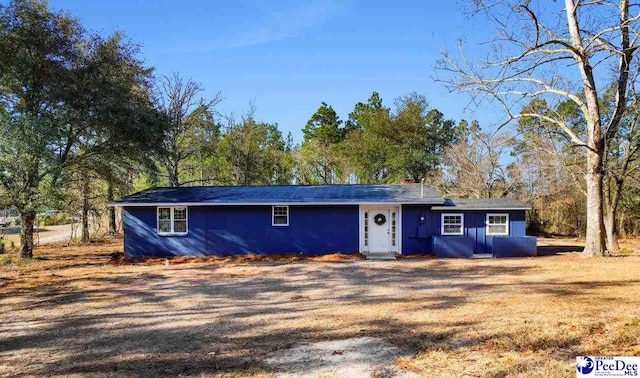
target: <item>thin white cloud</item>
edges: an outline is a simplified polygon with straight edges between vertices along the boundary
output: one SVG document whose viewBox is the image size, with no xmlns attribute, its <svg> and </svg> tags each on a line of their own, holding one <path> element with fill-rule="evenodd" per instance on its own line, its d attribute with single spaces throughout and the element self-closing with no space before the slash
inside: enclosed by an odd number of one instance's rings
<svg viewBox="0 0 640 378">
<path fill-rule="evenodd" d="M 206 35 L 200 40 L 189 39 L 187 43 L 172 44 L 168 52 L 194 53 L 248 47 L 274 42 L 296 36 L 305 31 L 321 24 L 330 18 L 338 14 L 346 8 L 348 1 L 342 0 L 307 0 L 278 5 L 271 1 L 255 5 L 254 11 L 248 17 L 232 25 L 211 27 L 211 35 Z"/>
</svg>

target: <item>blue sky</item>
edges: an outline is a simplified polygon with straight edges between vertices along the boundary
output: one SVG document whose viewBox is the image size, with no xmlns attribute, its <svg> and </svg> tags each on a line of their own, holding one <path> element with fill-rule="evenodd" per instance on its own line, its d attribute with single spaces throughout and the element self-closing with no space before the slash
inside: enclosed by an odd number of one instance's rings
<svg viewBox="0 0 640 378">
<path fill-rule="evenodd" d="M 458 1 L 435 1 L 413 0 L 391 2 L 355 0 L 259 1 L 251 0 L 221 1 L 199 0 L 121 0 L 99 1 L 77 0 L 49 0 L 52 8 L 65 9 L 80 19 L 86 28 L 104 34 L 121 30 L 134 42 L 142 46 L 142 58 L 160 74 L 170 74 L 175 71 L 202 84 L 210 96 L 220 90 L 225 100 L 217 107 L 220 112 L 240 115 L 254 102 L 259 120 L 278 123 L 283 132 L 291 131 L 296 142 L 301 141 L 301 129 L 323 100 L 333 106 L 344 120 L 357 101 L 365 102 L 373 90 L 379 92 L 387 105 L 392 105 L 394 98 L 413 91 L 426 95 L 432 105 L 453 119 L 478 119 L 485 129 L 500 121 L 501 113 L 487 108 L 465 110 L 469 98 L 450 93 L 439 83 L 433 83 L 433 69 L 441 49 L 455 49 L 457 40 L 462 38 L 468 46 L 489 39 L 491 33 L 463 14 Z"/>
</svg>

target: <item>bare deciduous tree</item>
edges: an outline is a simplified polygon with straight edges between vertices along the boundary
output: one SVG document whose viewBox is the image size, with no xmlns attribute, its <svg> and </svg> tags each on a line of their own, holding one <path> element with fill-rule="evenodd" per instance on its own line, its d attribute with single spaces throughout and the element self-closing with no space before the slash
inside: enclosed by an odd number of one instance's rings
<svg viewBox="0 0 640 378">
<path fill-rule="evenodd" d="M 481 132 L 474 120 L 469 131 L 468 137 L 450 146 L 445 149 L 443 177 L 445 181 L 445 191 L 449 196 L 467 198 L 499 198 L 506 197 L 517 188 L 518 183 L 510 177 L 510 166 L 504 163 L 504 158 L 509 152 L 512 139 L 509 135 L 503 134 L 494 135 Z"/>
<path fill-rule="evenodd" d="M 171 77 L 164 76 L 159 85 L 157 97 L 160 108 L 168 125 L 163 141 L 159 159 L 166 171 L 168 181 L 171 186 L 177 187 L 181 184 L 179 175 L 181 171 L 180 163 L 197 153 L 203 141 L 197 137 L 201 134 L 197 128 L 214 125 L 213 120 L 213 108 L 223 100 L 219 92 L 210 100 L 205 101 L 200 96 L 204 90 L 200 85 L 190 79 L 185 81 L 177 72 Z"/>
<path fill-rule="evenodd" d="M 623 196 L 623 191 L 629 180 L 637 177 L 640 173 L 640 115 L 637 108 L 638 102 L 634 106 L 630 107 L 628 113 L 621 122 L 620 129 L 617 135 L 607 140 L 607 148 L 605 159 L 606 174 L 604 180 L 604 219 L 607 238 L 607 250 L 612 251 L 619 251 L 618 234 L 618 209 Z"/>
<path fill-rule="evenodd" d="M 562 131 L 571 142 L 586 149 L 587 228 L 584 256 L 604 255 L 606 251 L 603 215 L 603 168 L 606 140 L 615 135 L 628 105 L 627 94 L 629 87 L 629 68 L 640 42 L 638 27 L 640 14 L 630 15 L 631 10 L 638 12 L 638 4 L 629 5 L 628 0 L 615 1 L 597 0 L 593 1 L 564 0 L 564 10 L 559 2 L 533 2 L 529 0 L 474 0 L 475 12 L 486 16 L 496 27 L 498 34 L 492 45 L 496 56 L 488 59 L 479 66 L 467 60 L 463 54 L 461 59 L 445 53 L 437 67 L 443 72 L 453 73 L 453 77 L 441 78 L 455 90 L 472 93 L 476 99 L 486 95 L 503 106 L 509 121 L 519 118 L 537 118 L 545 121 Z M 562 118 L 554 115 L 553 105 L 566 100 L 574 101 L 584 116 L 588 128 L 582 138 Z M 615 81 L 615 99 L 610 117 L 604 117 L 599 102 L 600 84 Z M 519 112 L 518 107 L 534 98 L 545 99 L 551 108 L 544 112 Z"/>
</svg>

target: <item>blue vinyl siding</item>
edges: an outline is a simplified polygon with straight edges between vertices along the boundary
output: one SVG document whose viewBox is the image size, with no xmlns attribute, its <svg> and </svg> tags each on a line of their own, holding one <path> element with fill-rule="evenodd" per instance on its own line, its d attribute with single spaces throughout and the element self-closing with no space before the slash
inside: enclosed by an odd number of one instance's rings
<svg viewBox="0 0 640 378">
<path fill-rule="evenodd" d="M 195 256 L 204 255 L 206 232 L 205 213 L 204 208 L 190 207 L 187 214 L 188 220 L 188 234 L 183 236 L 161 236 L 157 234 L 157 207 L 125 207 L 123 211 L 124 221 L 124 234 L 125 256 L 161 256 L 184 255 Z"/>
<path fill-rule="evenodd" d="M 188 207 L 188 236 L 158 236 L 156 230 L 157 224 L 155 207 L 124 207 L 125 252 L 126 256 L 163 256 L 184 255 L 191 256 L 214 255 L 230 255 L 250 253 L 270 254 L 299 253 L 310 255 L 318 255 L 338 252 L 353 253 L 358 251 L 359 233 L 358 206 L 289 206 L 289 226 L 272 226 L 272 206 L 213 206 L 209 207 Z"/>
<path fill-rule="evenodd" d="M 436 257 L 441 258 L 469 258 L 473 256 L 474 252 L 475 240 L 468 236 L 464 235 L 453 235 L 441 236 L 435 235 L 431 238 L 433 246 L 433 252 Z"/>
<path fill-rule="evenodd" d="M 430 238 L 436 231 L 440 233 L 440 220 L 435 218 L 435 213 L 431 211 L 429 206 L 413 205 L 402 205 L 402 254 L 428 254 L 433 253 Z M 421 224 L 419 218 L 425 216 L 425 223 Z"/>
<path fill-rule="evenodd" d="M 537 256 L 537 238 L 533 236 L 527 236 L 513 237 L 495 237 L 493 242 L 494 250 L 494 257 L 516 257 Z"/>
<path fill-rule="evenodd" d="M 463 211 L 453 208 L 448 211 L 435 211 L 426 206 L 403 205 L 403 254 L 428 253 L 433 253 L 433 237 L 424 238 L 419 234 L 420 228 L 419 219 L 423 214 L 426 218 L 426 225 L 428 236 L 440 236 L 446 238 L 455 236 L 441 235 L 441 214 L 446 213 L 464 214 L 464 235 L 474 240 L 473 251 L 477 254 L 484 253 L 493 254 L 493 241 L 496 236 L 486 235 L 486 214 L 509 214 L 509 236 L 519 237 L 526 235 L 525 210 L 507 211 L 496 210 L 492 211 Z"/>
<path fill-rule="evenodd" d="M 268 254 L 295 254 L 318 255 L 338 252 L 354 253 L 359 251 L 359 208 L 356 204 L 335 206 L 289 206 L 289 226 L 272 226 L 272 206 L 196 206 L 188 208 L 188 234 L 183 236 L 161 236 L 157 234 L 157 207 L 130 206 L 124 207 L 125 255 L 130 256 L 165 256 L 182 255 L 191 256 L 214 255 L 230 255 L 251 253 Z M 494 253 L 494 239 L 505 237 L 486 235 L 486 213 L 509 213 L 509 237 L 522 237 L 526 235 L 525 210 L 511 211 L 461 211 L 454 208 L 449 211 L 434 211 L 427 205 L 402 205 L 402 254 L 434 254 L 435 237 L 442 239 L 437 243 L 441 250 L 455 241 L 446 239 L 454 236 L 441 235 L 441 213 L 464 213 L 464 237 L 472 240 L 470 245 L 474 253 Z M 531 250 L 531 240 L 503 241 L 501 245 L 522 245 L 523 250 Z M 420 217 L 424 217 L 424 223 L 420 223 Z M 465 240 L 465 247 L 470 244 Z"/>
</svg>

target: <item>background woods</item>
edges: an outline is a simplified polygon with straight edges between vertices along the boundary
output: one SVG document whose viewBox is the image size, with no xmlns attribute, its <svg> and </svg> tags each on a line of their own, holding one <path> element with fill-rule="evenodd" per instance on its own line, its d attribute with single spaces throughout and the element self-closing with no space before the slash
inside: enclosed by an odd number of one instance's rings
<svg viewBox="0 0 640 378">
<path fill-rule="evenodd" d="M 443 76 L 440 80 L 446 83 L 452 90 L 471 94 L 477 100 L 489 100 L 501 105 L 508 121 L 536 119 L 545 128 L 561 135 L 583 157 L 586 200 L 586 235 L 585 256 L 605 255 L 605 232 L 609 250 L 617 250 L 615 223 L 616 210 L 608 198 L 615 200 L 606 184 L 610 175 L 607 165 L 612 145 L 622 130 L 625 117 L 629 115 L 635 100 L 632 93 L 635 83 L 637 68 L 635 57 L 638 46 L 638 5 L 625 0 L 617 2 L 569 0 L 551 3 L 510 0 L 489 1 L 477 0 L 472 3 L 472 14 L 484 16 L 495 32 L 496 38 L 489 44 L 493 52 L 478 61 L 468 59 L 462 45 L 460 55 L 444 53 L 438 67 Z M 539 100 L 535 105 L 520 111 L 529 100 Z M 574 111 L 565 114 L 565 104 Z"/>
<path fill-rule="evenodd" d="M 39 215 L 60 209 L 79 221 L 83 243 L 91 241 L 91 222 L 104 221 L 109 232 L 117 232 L 117 215 L 105 205 L 113 198 L 152 186 L 217 185 L 273 185 L 378 184 L 425 180 L 448 196 L 466 198 L 515 197 L 532 203 L 528 227 L 534 232 L 589 237 L 588 253 L 603 254 L 605 239 L 610 252 L 618 248 L 617 238 L 640 234 L 640 115 L 635 86 L 637 77 L 635 17 L 630 16 L 631 5 L 622 0 L 614 13 L 597 9 L 600 2 L 567 2 L 542 9 L 519 1 L 475 2 L 474 11 L 496 21 L 516 14 L 514 25 L 500 30 L 510 48 L 496 49 L 503 55 L 476 65 L 446 53 L 438 66 L 445 82 L 453 89 L 492 99 L 503 106 L 507 121 L 498 128 L 444 113 L 430 105 L 427 95 L 412 92 L 388 102 L 375 92 L 355 104 L 349 114 L 338 114 L 329 102 L 322 102 L 301 128 L 302 140 L 298 143 L 273 120 L 260 120 L 252 105 L 241 117 L 222 114 L 223 93 L 207 97 L 203 85 L 176 72 L 169 76 L 156 75 L 140 58 L 140 50 L 120 33 L 103 37 L 88 31 L 68 13 L 51 10 L 40 1 L 16 0 L 0 7 L 0 191 L 3 208 L 15 208 L 20 215 L 22 257 L 32 257 L 33 229 Z M 551 16 L 561 16 L 565 23 L 551 28 L 542 23 Z M 601 59 L 609 64 L 605 70 L 593 66 Z M 569 68 L 554 65 L 563 60 L 570 61 Z"/>
</svg>

